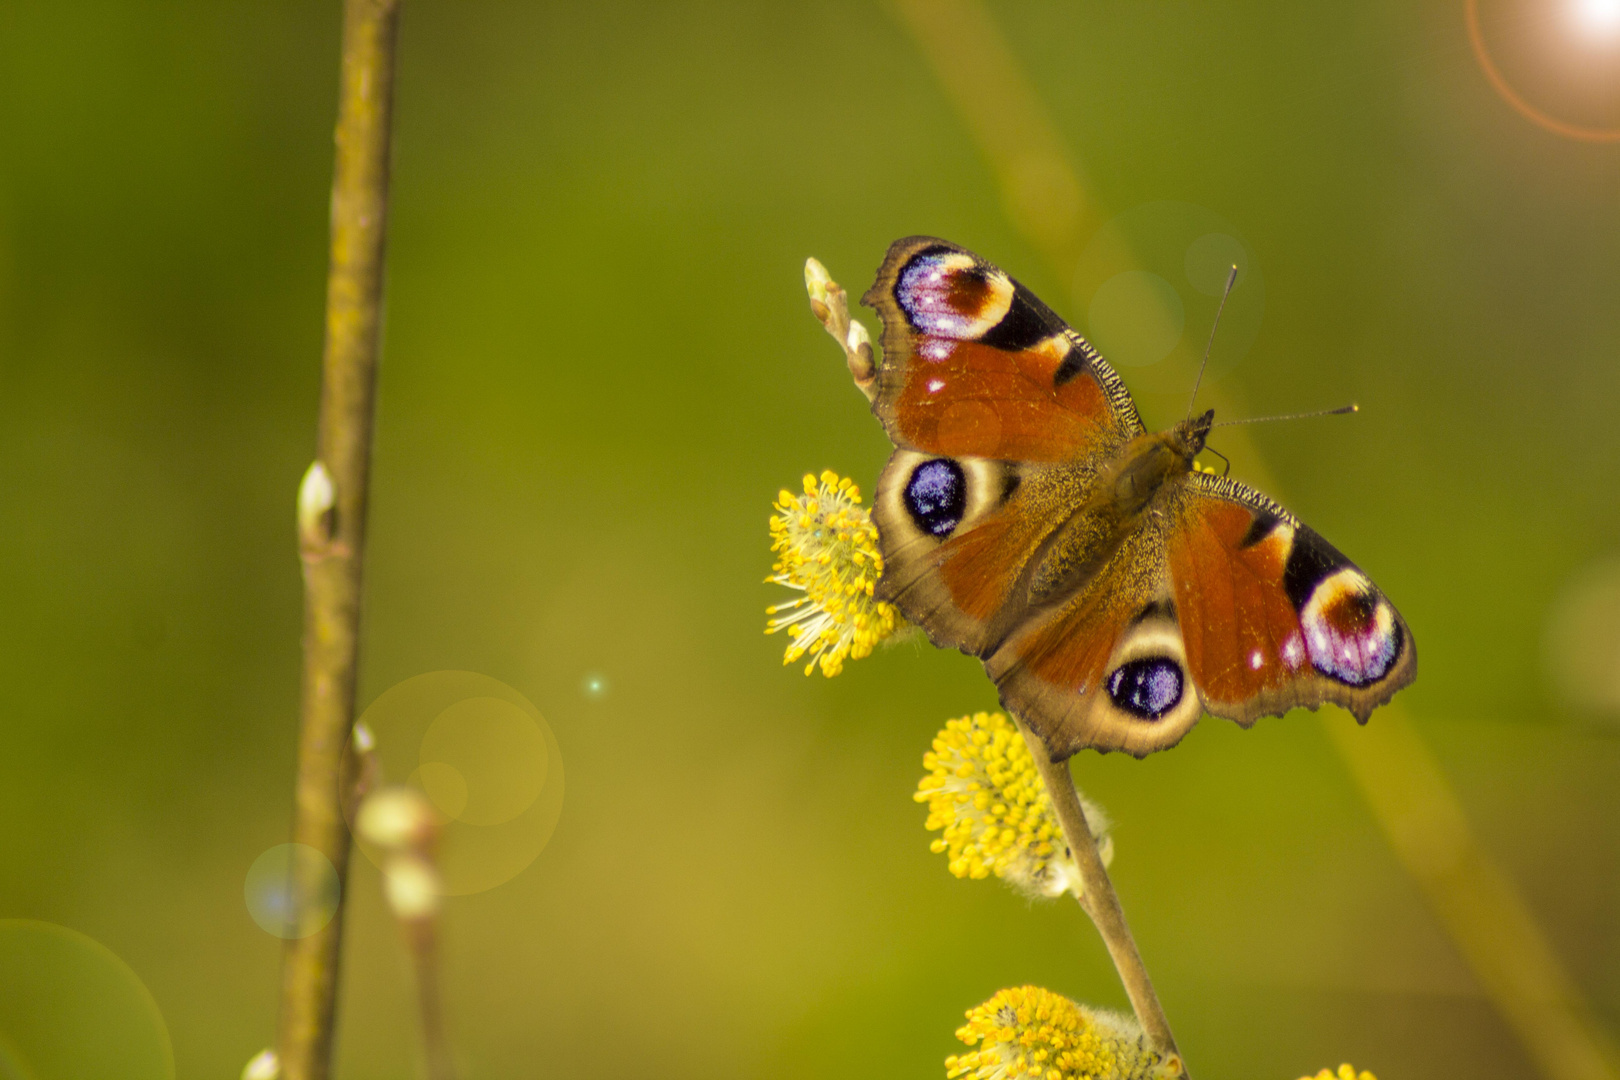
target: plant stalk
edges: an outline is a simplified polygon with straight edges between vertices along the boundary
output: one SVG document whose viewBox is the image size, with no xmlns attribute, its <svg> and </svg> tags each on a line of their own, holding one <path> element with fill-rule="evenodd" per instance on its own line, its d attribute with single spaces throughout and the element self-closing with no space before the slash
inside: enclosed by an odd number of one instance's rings
<svg viewBox="0 0 1620 1080">
<path fill-rule="evenodd" d="M 1084 886 L 1078 903 L 1093 921 L 1109 952 L 1139 1023 L 1155 1048 L 1176 1058 L 1183 1080 L 1188 1076 L 1165 1014 L 1130 931 L 1116 893 L 1099 854 L 1095 837 L 1088 823 L 1067 761 L 1054 762 L 1044 742 L 1018 717 L 1014 716 L 1042 778 Z"/>
<path fill-rule="evenodd" d="M 430 917 L 410 922 L 404 927 L 415 970 L 428 1080 L 455 1080 L 456 1071 L 446 1031 L 440 988 L 437 918 Z"/>
<path fill-rule="evenodd" d="M 283 955 L 281 1008 L 277 1048 L 284 1080 L 325 1080 L 330 1071 L 350 836 L 341 808 L 352 777 L 345 776 L 343 749 L 353 724 L 357 676 L 363 548 L 375 395 L 375 375 L 381 326 L 391 115 L 399 0 L 345 0 L 339 103 L 331 210 L 330 252 L 317 464 L 330 480 L 329 511 L 300 518 L 299 543 L 305 591 L 301 709 L 293 840 L 322 852 L 337 871 L 340 891 L 336 913 L 322 931 L 288 941 Z"/>
</svg>

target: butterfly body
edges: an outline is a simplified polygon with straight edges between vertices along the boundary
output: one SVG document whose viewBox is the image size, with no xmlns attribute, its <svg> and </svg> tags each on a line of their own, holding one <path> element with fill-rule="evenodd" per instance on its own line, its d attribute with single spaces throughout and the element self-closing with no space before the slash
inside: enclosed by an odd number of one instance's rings
<svg viewBox="0 0 1620 1080">
<path fill-rule="evenodd" d="M 878 481 L 873 513 L 886 566 L 877 591 L 938 643 L 982 658 L 1006 705 L 1039 732 L 1056 758 L 1087 746 L 1143 754 L 1175 744 L 1205 710 L 1248 724 L 1259 716 L 1336 701 L 1363 719 L 1415 676 L 1415 647 L 1401 617 L 1364 574 L 1312 531 L 1259 492 L 1194 468 L 1214 420 L 1208 411 L 1162 432 L 1147 432 L 1125 387 L 1099 354 L 1024 287 L 971 252 L 930 237 L 912 237 L 893 244 L 865 301 L 883 317 L 883 360 L 873 407 L 897 448 Z"/>
</svg>

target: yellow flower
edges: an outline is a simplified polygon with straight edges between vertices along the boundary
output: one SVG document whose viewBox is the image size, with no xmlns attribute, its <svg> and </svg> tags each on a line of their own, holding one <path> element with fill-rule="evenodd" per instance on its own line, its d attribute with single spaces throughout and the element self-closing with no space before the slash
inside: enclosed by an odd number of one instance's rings
<svg viewBox="0 0 1620 1080">
<path fill-rule="evenodd" d="M 894 633 L 900 620 L 895 608 L 872 597 L 883 568 L 876 531 L 852 481 L 827 470 L 820 477 L 804 476 L 804 494 L 796 496 L 784 489 L 780 493 L 770 523 L 773 553 L 778 557 L 769 581 L 804 593 L 799 598 L 769 607 L 766 634 L 785 629 L 790 639 L 783 663 L 793 663 L 808 653 L 807 676 L 818 664 L 827 678 L 839 673 L 846 658 L 865 658 L 877 643 Z"/>
<path fill-rule="evenodd" d="M 1373 1074 L 1364 1070 L 1358 1073 L 1350 1064 L 1341 1064 L 1336 1073 L 1325 1068 L 1313 1077 L 1303 1077 L 1299 1080 L 1377 1080 Z"/>
<path fill-rule="evenodd" d="M 1079 897 L 1084 889 L 1047 793 L 1024 739 L 1004 713 L 982 713 L 948 721 L 924 757 L 925 774 L 913 798 L 928 805 L 927 830 L 942 830 L 942 836 L 931 843 L 931 850 L 947 854 L 949 871 L 957 877 L 984 878 L 994 874 L 1028 895 L 1054 897 L 1070 891 Z M 1087 799 L 1081 801 L 1105 865 L 1112 860 L 1113 844 L 1106 815 Z"/>
<path fill-rule="evenodd" d="M 988 1001 L 966 1012 L 968 1023 L 955 1032 L 959 1040 L 978 1049 L 946 1058 L 947 1078 L 968 1077 L 974 1080 L 1151 1080 L 1178 1076 L 1182 1068 L 1178 1058 L 1151 1049 L 1137 1022 L 1125 1016 L 1090 1008 L 1034 985 L 1002 990 Z"/>
</svg>

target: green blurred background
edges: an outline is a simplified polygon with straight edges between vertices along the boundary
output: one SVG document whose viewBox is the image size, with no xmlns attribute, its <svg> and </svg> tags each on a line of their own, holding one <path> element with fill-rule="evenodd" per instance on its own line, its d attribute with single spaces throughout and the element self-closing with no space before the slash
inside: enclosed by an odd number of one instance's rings
<svg viewBox="0 0 1620 1080">
<path fill-rule="evenodd" d="M 996 884 L 951 879 L 910 798 L 929 739 L 946 718 L 995 703 L 977 662 L 917 645 L 885 651 L 830 681 L 780 666 L 782 639 L 763 637 L 769 502 L 807 470 L 835 468 L 870 488 L 888 445 L 805 303 L 800 267 L 813 254 L 858 296 L 892 238 L 927 231 L 973 247 L 1015 273 L 1085 331 L 1087 307 L 1008 223 L 993 175 L 900 19 L 876 4 L 407 2 L 401 34 L 387 327 L 377 432 L 361 702 L 423 671 L 472 669 L 520 688 L 550 719 L 569 773 L 561 826 L 534 865 L 502 887 L 447 903 L 449 1024 L 467 1076 L 939 1077 L 963 1011 L 1004 986 L 1033 981 L 1093 1004 L 1125 1004 L 1102 945 L 1071 903 L 1031 905 Z M 0 2 L 0 435 L 0 916 L 60 922 L 103 943 L 138 972 L 167 1020 L 180 1078 L 231 1076 L 274 1036 L 279 945 L 248 917 L 242 883 L 254 858 L 289 835 L 301 603 L 292 496 L 314 448 L 339 17 L 334 1 Z M 1079 161 L 1101 220 L 1164 199 L 1204 206 L 1239 229 L 1265 276 L 1264 325 L 1219 390 L 1256 414 L 1360 401 L 1362 416 L 1253 430 L 1292 508 L 1378 578 L 1422 643 L 1422 677 L 1404 696 L 1487 846 L 1519 885 L 1603 1022 L 1620 1022 L 1620 731 L 1598 703 L 1560 694 L 1545 655 L 1549 613 L 1620 551 L 1620 146 L 1564 141 L 1511 112 L 1478 72 L 1457 4 L 1107 4 L 996 0 L 990 8 Z M 1200 1080 L 1295 1076 L 1349 1058 L 1382 1078 L 1531 1075 L 1531 1066 L 1396 862 L 1320 726 L 1353 722 L 1337 711 L 1236 726 L 1206 719 L 1179 748 L 1143 761 L 1082 755 L 1076 776 L 1118 821 L 1115 880 L 1181 1042 Z M 338 1075 L 356 1080 L 414 1075 L 417 1055 L 407 965 L 369 862 L 355 861 Z M 1620 123 L 1620 98 L 1559 83 L 1575 65 L 1505 57 L 1525 91 L 1589 123 Z M 1150 425 L 1177 418 L 1180 392 L 1140 398 Z"/>
</svg>

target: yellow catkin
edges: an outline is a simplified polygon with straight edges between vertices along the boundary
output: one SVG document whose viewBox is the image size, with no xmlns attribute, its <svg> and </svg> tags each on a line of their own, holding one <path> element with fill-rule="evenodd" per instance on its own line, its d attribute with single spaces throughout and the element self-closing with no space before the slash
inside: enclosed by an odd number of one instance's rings
<svg viewBox="0 0 1620 1080">
<path fill-rule="evenodd" d="M 1359 1072 L 1350 1064 L 1346 1063 L 1340 1065 L 1336 1072 L 1325 1068 L 1313 1076 L 1302 1077 L 1298 1080 L 1376 1080 L 1375 1076 L 1370 1072 L 1363 1070 Z"/>
<path fill-rule="evenodd" d="M 854 482 L 829 470 L 818 476 L 805 475 L 802 494 L 780 491 L 769 526 L 776 561 L 769 581 L 803 593 L 799 598 L 769 607 L 766 634 L 785 631 L 789 638 L 783 663 L 792 663 L 809 654 L 806 675 L 819 667 L 827 678 L 840 673 L 845 660 L 868 656 L 876 644 L 893 634 L 902 622 L 893 606 L 876 600 L 873 595 L 883 568 L 877 533 Z"/>
<path fill-rule="evenodd" d="M 946 856 L 948 869 L 957 877 L 980 879 L 995 875 L 1029 895 L 1056 896 L 1068 891 L 1081 893 L 1081 879 L 1066 846 L 1059 823 L 1027 745 L 1014 724 L 1002 712 L 980 713 L 948 721 L 924 757 L 925 774 L 913 798 L 928 807 L 927 830 L 942 832 L 930 849 Z M 1099 807 L 1083 799 L 1083 805 L 1105 863 L 1111 861 L 1113 850 L 1107 819 Z"/>
<path fill-rule="evenodd" d="M 974 1080 L 1161 1080 L 1179 1074 L 1180 1061 L 1150 1048 L 1138 1024 L 1128 1017 L 1084 1006 L 1038 986 L 1007 988 L 966 1013 L 967 1023 L 956 1031 L 957 1038 L 974 1049 L 945 1059 L 947 1080 L 965 1077 Z"/>
</svg>

